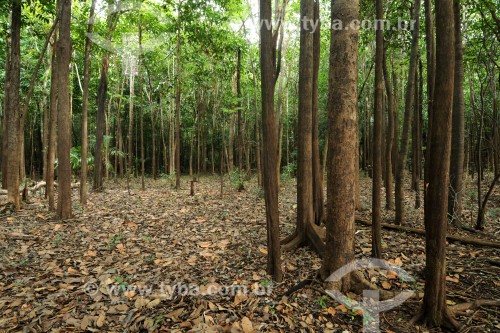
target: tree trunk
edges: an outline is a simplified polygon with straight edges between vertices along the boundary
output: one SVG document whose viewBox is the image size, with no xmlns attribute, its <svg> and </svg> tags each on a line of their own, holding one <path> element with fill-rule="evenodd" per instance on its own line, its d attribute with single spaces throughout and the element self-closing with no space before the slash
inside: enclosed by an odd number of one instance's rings
<svg viewBox="0 0 500 333">
<path fill-rule="evenodd" d="M 89 86 L 91 41 L 89 35 L 92 33 L 94 24 L 96 0 L 92 0 L 89 17 L 89 21 L 87 29 L 87 36 L 85 40 L 84 70 L 84 72 L 82 106 L 82 134 L 81 157 L 81 167 L 80 190 L 80 203 L 84 206 L 86 205 L 88 196 L 87 183 L 87 164 L 88 142 L 88 104 Z"/>
<path fill-rule="evenodd" d="M 176 189 L 180 189 L 181 183 L 180 184 L 181 168 L 181 119 L 180 115 L 181 111 L 181 72 L 182 68 L 181 59 L 181 7 L 179 3 L 177 23 L 177 30 L 176 61 L 176 73 L 175 96 L 175 108 L 176 112 L 175 119 L 175 162 L 176 184 Z"/>
<path fill-rule="evenodd" d="M 420 93 L 421 95 L 420 86 L 421 68 L 416 74 L 415 81 L 415 91 L 414 95 L 413 116 L 412 141 L 412 188 L 415 193 L 415 209 L 419 209 L 421 205 L 420 196 L 420 167 L 421 163 L 420 154 L 420 139 L 421 135 L 420 118 Z"/>
<path fill-rule="evenodd" d="M 139 106 L 140 108 L 140 133 L 141 155 L 141 190 L 144 191 L 145 189 L 145 163 L 144 130 L 144 117 L 143 94 L 142 69 L 142 31 L 141 18 L 139 14 L 138 31 L 138 41 L 139 45 L 138 64 L 137 69 L 138 67 L 138 76 L 140 96 Z"/>
<path fill-rule="evenodd" d="M 428 186 L 425 201 L 426 255 L 426 277 L 422 313 L 421 315 L 424 323 L 431 327 L 442 327 L 446 326 L 454 331 L 458 331 L 458 327 L 446 305 L 446 244 L 448 193 L 451 141 L 451 124 L 453 99 L 454 65 L 454 39 L 453 4 L 451 0 L 436 1 L 437 42 L 435 96 L 440 96 L 434 100 L 432 113 L 431 144 L 429 151 L 429 171 Z"/>
<path fill-rule="evenodd" d="M 319 18 L 320 20 L 320 7 L 319 0 L 316 0 L 314 4 L 314 22 L 318 24 L 313 35 L 313 67 L 312 90 L 312 168 L 314 217 L 314 223 L 317 225 L 321 225 L 324 221 L 324 206 L 323 183 L 323 174 L 321 168 L 321 160 L 319 142 L 319 109 L 318 94 L 319 76 L 320 60 L 321 28 Z"/>
<path fill-rule="evenodd" d="M 399 150 L 397 171 L 396 176 L 396 184 L 395 188 L 396 192 L 395 200 L 396 206 L 396 213 L 395 224 L 400 225 L 405 221 L 404 192 L 404 176 L 405 172 L 409 140 L 409 136 L 412 114 L 412 106 L 414 97 L 418 51 L 418 46 L 420 14 L 420 0 L 416 0 L 414 9 L 413 18 L 415 21 L 415 28 L 412 33 L 412 44 L 410 58 L 410 62 L 408 74 L 408 79 L 405 96 L 405 110 L 403 124 L 403 131 L 401 137 L 401 142 Z"/>
<path fill-rule="evenodd" d="M 243 167 L 243 134 L 242 111 L 242 104 L 241 100 L 242 96 L 241 87 L 241 50 L 242 49 L 238 48 L 237 57 L 237 95 L 238 101 L 237 105 L 238 109 L 237 113 L 238 121 L 238 165 L 239 177 L 241 178 Z"/>
<path fill-rule="evenodd" d="M 279 229 L 278 183 L 276 171 L 277 165 L 277 142 L 276 119 L 274 109 L 274 93 L 276 80 L 279 72 L 276 67 L 276 47 L 272 29 L 268 28 L 266 24 L 262 24 L 260 32 L 261 37 L 260 42 L 261 84 L 263 138 L 267 153 L 263 159 L 264 165 L 264 188 L 267 226 L 268 258 L 267 271 L 277 282 L 281 282 L 283 278 L 283 273 L 281 269 Z M 272 18 L 271 0 L 260 0 L 260 18 L 261 22 L 271 22 Z"/>
<path fill-rule="evenodd" d="M 5 121 L 7 128 L 7 171 L 7 188 L 8 192 L 7 201 L 15 206 L 15 210 L 19 210 L 21 206 L 19 191 L 20 182 L 19 173 L 22 152 L 19 150 L 21 146 L 19 141 L 20 121 L 20 48 L 21 26 L 21 17 L 22 5 L 20 0 L 12 0 L 11 29 L 10 67 L 8 71 L 8 78 L 9 83 L 8 90 L 8 104 L 5 110 Z"/>
<path fill-rule="evenodd" d="M 452 119 L 452 138 L 451 153 L 450 176 L 450 189 L 448 201 L 448 217 L 450 222 L 456 225 L 460 225 L 462 212 L 463 184 L 464 156 L 464 112 L 465 108 L 464 101 L 464 78 L 463 51 L 461 27 L 461 5 L 459 1 L 454 1 L 455 42 L 455 65 L 454 88 L 453 110 Z"/>
<path fill-rule="evenodd" d="M 4 97 L 4 104 L 2 118 L 2 162 L 1 166 L 2 182 L 2 189 L 7 189 L 7 180 L 9 152 L 8 139 L 8 135 L 9 127 L 7 124 L 8 114 L 7 116 L 7 111 L 10 107 L 10 103 L 9 99 L 11 82 L 10 75 L 10 68 L 11 46 L 11 30 L 6 35 L 6 40 L 5 69 Z M 12 17 L 10 14 L 9 21 L 11 21 Z"/>
<path fill-rule="evenodd" d="M 129 65 L 129 109 L 128 144 L 128 152 L 127 175 L 127 188 L 130 193 L 130 180 L 132 175 L 133 161 L 133 146 L 134 124 L 134 114 L 135 82 L 135 67 L 132 61 Z"/>
<path fill-rule="evenodd" d="M 383 27 L 379 25 L 376 29 L 375 83 L 375 97 L 373 143 L 373 176 L 372 199 L 372 257 L 377 258 L 381 258 L 382 254 L 381 223 L 381 198 L 382 176 L 382 138 L 383 106 L 383 60 L 384 48 Z M 376 19 L 381 23 L 384 17 L 383 6 L 383 0 L 376 0 Z"/>
<path fill-rule="evenodd" d="M 58 33 L 56 30 L 52 47 L 51 64 L 50 100 L 49 111 L 49 121 L 48 132 L 49 138 L 47 156 L 46 189 L 46 196 L 48 199 L 50 211 L 55 211 L 56 207 L 55 208 L 54 187 L 55 165 L 57 130 L 57 98 L 58 94 L 57 85 L 58 80 L 57 59 L 56 51 L 58 40 Z"/>
<path fill-rule="evenodd" d="M 329 154 L 327 197 L 326 248 L 321 275 L 326 278 L 341 267 L 351 262 L 354 258 L 355 214 L 355 174 L 357 170 L 355 154 L 357 140 L 358 124 L 357 112 L 358 80 L 358 41 L 359 31 L 354 29 L 332 31 L 332 36 L 330 46 L 330 61 L 328 109 L 329 119 Z M 332 10 L 331 21 L 340 20 L 344 22 L 352 22 L 359 18 L 359 0 L 332 0 Z M 346 274 L 339 283 L 332 288 L 346 293 L 350 288 L 351 284 L 350 274 Z"/>
<path fill-rule="evenodd" d="M 425 12 L 426 45 L 427 69 L 427 95 L 428 125 L 428 132 L 426 145 L 426 149 L 424 179 L 424 196 L 425 196 L 427 185 L 427 180 L 431 171 L 429 170 L 427 161 L 429 161 L 429 149 L 431 142 L 430 137 L 432 122 L 432 117 L 435 81 L 436 63 L 436 58 L 434 30 L 434 17 L 432 7 L 432 0 L 424 0 Z"/>
<path fill-rule="evenodd" d="M 385 177 L 386 201 L 386 210 L 394 210 L 393 184 L 393 178 L 392 155 L 394 142 L 394 114 L 396 113 L 395 109 L 394 98 L 392 89 L 391 84 L 391 80 L 388 73 L 386 59 L 386 54 L 384 50 L 383 65 L 383 70 L 385 87 L 387 96 L 388 122 L 386 140 L 386 173 Z"/>
<path fill-rule="evenodd" d="M 482 198 L 482 191 L 483 169 L 483 153 L 482 155 L 483 147 L 483 137 L 485 112 L 484 103 L 484 97 L 483 84 L 481 83 L 480 93 L 481 105 L 479 125 L 479 129 L 477 139 L 477 153 L 476 157 L 477 173 L 478 173 L 477 180 L 477 195 L 478 213 L 478 217 L 477 222 L 475 228 L 478 230 L 483 230 L 484 228 L 482 224 L 483 220 L 481 216 Z M 473 96 L 472 91 L 471 92 L 471 96 Z M 473 100 L 473 97 L 470 98 Z"/>
<path fill-rule="evenodd" d="M 58 161 L 58 217 L 62 220 L 70 219 L 72 215 L 71 179 L 72 169 L 70 161 L 70 154 L 72 139 L 71 127 L 72 123 L 71 114 L 70 87 L 70 76 L 69 68 L 71 57 L 71 38 L 70 34 L 71 14 L 71 0 L 61 0 L 60 14 L 59 40 L 57 44 L 57 85 L 58 90 L 57 107 L 57 115 L 58 137 L 57 149 Z"/>
</svg>

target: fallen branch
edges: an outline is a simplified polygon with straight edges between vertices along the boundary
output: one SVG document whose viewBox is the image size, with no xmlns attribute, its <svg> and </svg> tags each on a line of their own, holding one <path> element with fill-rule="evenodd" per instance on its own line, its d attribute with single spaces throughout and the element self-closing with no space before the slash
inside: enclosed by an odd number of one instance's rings
<svg viewBox="0 0 500 333">
<path fill-rule="evenodd" d="M 500 248 L 500 242 L 488 241 L 474 238 L 464 237 L 452 235 L 447 235 L 446 237 L 448 241 L 461 242 L 459 243 L 474 245 L 479 246 L 483 246 L 495 248 Z M 408 227 L 382 223 L 382 228 L 386 229 L 403 232 L 410 232 L 416 234 L 425 236 L 425 230 Z M 370 222 L 356 219 L 356 222 L 367 226 L 371 226 L 373 224 Z"/>
<path fill-rule="evenodd" d="M 28 188 L 29 192 L 32 193 L 39 190 L 39 189 L 44 188 L 46 187 L 46 183 L 45 181 L 41 181 L 33 186 Z M 71 186 L 72 189 L 81 187 L 79 182 L 77 183 L 72 183 Z M 6 195 L 8 194 L 7 190 L 0 190 L 0 195 Z M 58 187 L 58 183 L 54 182 L 54 187 Z M 20 193 L 21 195 L 24 188 L 20 190 Z"/>
<path fill-rule="evenodd" d="M 477 309 L 481 307 L 500 307 L 500 300 L 477 300 L 473 302 L 471 302 L 458 304 L 449 308 L 455 313 L 464 313 L 468 310 L 473 310 Z"/>
<path fill-rule="evenodd" d="M 39 239 L 39 238 L 35 236 L 17 233 L 10 233 L 8 234 L 0 234 L 0 237 L 3 238 L 13 240 L 31 240 L 35 241 Z"/>
</svg>

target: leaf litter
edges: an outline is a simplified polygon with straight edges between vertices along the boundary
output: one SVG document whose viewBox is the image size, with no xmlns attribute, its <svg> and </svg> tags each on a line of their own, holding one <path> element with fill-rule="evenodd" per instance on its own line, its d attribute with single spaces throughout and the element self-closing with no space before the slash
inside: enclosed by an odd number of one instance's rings
<svg viewBox="0 0 500 333">
<path fill-rule="evenodd" d="M 321 267 L 321 259 L 306 247 L 282 254 L 285 282 L 276 285 L 266 273 L 266 237 L 265 208 L 261 192 L 253 181 L 246 184 L 246 191 L 239 192 L 227 185 L 223 198 L 220 197 L 220 186 L 216 178 L 204 177 L 196 185 L 196 195 L 190 197 L 187 182 L 184 189 L 174 190 L 166 180 L 148 181 L 147 191 L 140 191 L 136 183 L 130 196 L 122 184 L 108 183 L 105 192 L 91 194 L 87 208 L 74 204 L 75 218 L 68 221 L 56 221 L 47 210 L 45 201 L 35 197 L 20 213 L 1 216 L 3 235 L 16 233 L 29 236 L 33 239 L 0 239 L 0 331 L 55 332 L 250 332 L 362 332 L 362 312 L 346 308 L 323 294 L 319 281 L 286 297 L 285 292 L 311 276 Z M 449 306 L 475 299 L 500 299 L 498 269 L 484 262 L 484 258 L 498 258 L 499 251 L 451 243 L 449 247 L 447 284 Z M 405 269 L 417 279 L 415 285 L 409 286 L 400 281 L 396 271 L 373 269 L 364 271 L 365 277 L 382 289 L 394 291 L 411 288 L 422 291 L 424 283 L 425 242 L 417 235 L 388 232 L 383 230 L 384 259 Z M 422 328 L 411 328 L 404 326 L 418 310 L 418 300 L 410 300 L 402 306 L 382 315 L 382 332 L 410 331 L 427 332 Z M 289 180 L 283 182 L 280 196 L 281 230 L 283 238 L 293 231 L 296 205 L 295 183 Z M 498 313 L 488 309 L 480 309 L 458 318 L 485 332 L 499 328 Z M 357 225 L 356 252 L 359 257 L 370 255 L 370 229 Z M 362 179 L 363 199 L 369 198 L 369 181 Z M 369 210 L 359 213 L 369 219 Z M 414 211 L 416 222 L 422 211 Z M 356 302 L 360 296 L 349 294 Z"/>
</svg>

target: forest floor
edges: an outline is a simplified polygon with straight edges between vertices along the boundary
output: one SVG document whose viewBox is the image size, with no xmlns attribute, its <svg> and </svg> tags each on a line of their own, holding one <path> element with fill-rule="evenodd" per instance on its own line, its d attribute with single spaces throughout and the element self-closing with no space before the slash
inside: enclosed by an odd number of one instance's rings
<svg viewBox="0 0 500 333">
<path fill-rule="evenodd" d="M 223 198 L 220 194 L 220 177 L 203 177 L 195 184 L 196 194 L 190 197 L 188 177 L 182 179 L 182 190 L 175 190 L 168 179 L 146 180 L 146 191 L 139 190 L 140 182 L 135 181 L 130 195 L 126 189 L 126 182 L 107 182 L 105 193 L 92 193 L 86 210 L 74 203 L 74 219 L 62 222 L 53 219 L 41 194 L 33 196 L 19 213 L 12 213 L 4 209 L 0 216 L 0 332 L 245 332 L 362 332 L 362 313 L 348 309 L 321 293 L 322 285 L 316 281 L 285 298 L 284 293 L 315 273 L 321 267 L 321 259 L 307 248 L 283 253 L 284 283 L 274 284 L 266 274 L 266 227 L 263 195 L 254 180 L 245 183 L 245 191 L 237 192 L 226 178 Z M 499 261 L 500 250 L 450 242 L 448 248 L 447 294 L 449 306 L 481 299 L 500 300 L 500 267 L 493 265 Z M 384 259 L 402 267 L 417 280 L 411 287 L 401 283 L 393 272 L 382 269 L 371 269 L 363 273 L 382 289 L 396 291 L 412 288 L 422 293 L 424 285 L 425 245 L 423 237 L 415 234 L 383 230 Z M 407 324 L 419 309 L 420 300 L 415 298 L 381 315 L 381 332 L 430 332 L 424 328 Z M 479 307 L 462 313 L 457 317 L 466 328 L 462 332 L 500 332 L 500 309 L 493 307 Z M 280 204 L 283 237 L 293 232 L 296 209 L 296 190 L 294 180 L 284 180 L 281 185 Z M 500 240 L 500 194 L 497 189 L 491 199 L 485 233 L 475 233 L 452 229 L 450 233 L 482 239 Z M 356 253 L 359 258 L 370 256 L 370 227 L 356 224 Z M 362 177 L 362 210 L 357 218 L 370 221 L 371 181 Z M 423 229 L 423 209 L 408 208 L 408 225 Z M 465 214 L 467 221 L 473 215 L 474 193 L 472 181 L 465 197 Z M 407 207 L 414 207 L 414 195 L 408 190 Z M 393 220 L 393 211 L 384 215 L 386 223 Z M 237 294 L 238 289 L 249 292 Z M 357 295 L 347 295 L 358 300 Z"/>
</svg>

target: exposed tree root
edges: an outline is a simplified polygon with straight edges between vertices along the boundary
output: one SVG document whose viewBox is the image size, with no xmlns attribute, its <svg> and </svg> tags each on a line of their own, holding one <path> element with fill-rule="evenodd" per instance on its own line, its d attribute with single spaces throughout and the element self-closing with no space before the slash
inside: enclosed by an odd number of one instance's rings
<svg viewBox="0 0 500 333">
<path fill-rule="evenodd" d="M 454 317 L 453 313 L 446 307 L 442 310 L 444 311 L 440 324 L 435 322 L 436 318 L 427 314 L 423 309 L 410 321 L 410 325 L 421 324 L 429 328 L 433 328 L 438 327 L 445 329 L 451 332 L 459 332 L 462 327 L 458 321 Z"/>
<path fill-rule="evenodd" d="M 305 230 L 297 230 L 290 236 L 281 241 L 283 251 L 289 251 L 301 246 L 306 245 L 310 245 L 317 254 L 322 258 L 325 250 L 325 245 L 324 240 L 326 236 L 326 232 L 325 229 L 315 224 L 309 224 L 305 226 Z"/>
<path fill-rule="evenodd" d="M 448 241 L 453 241 L 471 245 L 491 247 L 494 248 L 500 248 L 500 242 L 488 241 L 474 238 L 464 237 L 452 235 L 447 235 L 446 237 Z M 419 229 L 403 226 L 382 223 L 382 228 L 392 230 L 403 232 L 410 232 L 416 234 L 425 236 L 425 230 Z M 356 219 L 356 222 L 364 225 L 371 226 L 371 222 L 366 221 L 362 220 Z"/>
</svg>

